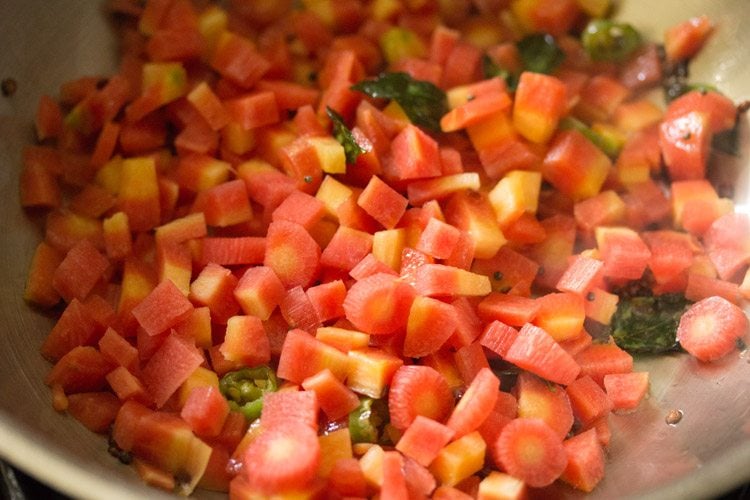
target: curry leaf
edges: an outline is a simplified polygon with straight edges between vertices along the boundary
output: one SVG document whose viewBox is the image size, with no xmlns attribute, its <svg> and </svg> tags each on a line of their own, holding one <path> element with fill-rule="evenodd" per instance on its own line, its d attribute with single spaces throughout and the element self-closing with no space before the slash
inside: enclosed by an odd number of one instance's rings
<svg viewBox="0 0 750 500">
<path fill-rule="evenodd" d="M 565 54 L 558 45 L 553 36 L 539 33 L 526 36 L 517 43 L 518 50 L 525 69 L 534 72 L 548 74 L 552 73 L 565 59 Z"/>
<path fill-rule="evenodd" d="M 654 354 L 678 349 L 678 343 L 676 339 L 676 332 L 682 315 L 691 303 L 682 294 L 670 293 L 659 295 L 639 295 L 633 296 L 621 295 L 616 312 L 612 320 L 612 336 L 618 346 L 629 352 Z"/>
<path fill-rule="evenodd" d="M 430 82 L 414 79 L 406 73 L 400 72 L 384 73 L 375 79 L 361 81 L 350 88 L 374 98 L 381 98 L 395 100 L 414 124 L 436 131 L 440 131 L 440 119 L 448 110 L 445 92 Z"/>
<path fill-rule="evenodd" d="M 350 129 L 345 124 L 342 116 L 330 107 L 326 107 L 327 116 L 332 120 L 333 135 L 338 142 L 343 146 L 347 164 L 354 164 L 358 156 L 366 151 L 356 140 Z"/>
</svg>

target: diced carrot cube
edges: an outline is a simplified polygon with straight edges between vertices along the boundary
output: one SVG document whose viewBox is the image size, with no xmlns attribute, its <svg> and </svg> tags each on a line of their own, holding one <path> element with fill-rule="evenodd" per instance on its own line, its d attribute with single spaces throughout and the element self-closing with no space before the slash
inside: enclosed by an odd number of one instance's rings
<svg viewBox="0 0 750 500">
<path fill-rule="evenodd" d="M 325 205 L 319 199 L 301 191 L 295 190 L 285 198 L 277 208 L 272 213 L 272 221 L 283 220 L 294 222 L 301 225 L 309 231 L 325 215 Z"/>
<path fill-rule="evenodd" d="M 366 496 L 368 487 L 366 480 L 359 462 L 355 457 L 350 459 L 340 459 L 334 463 L 329 476 L 328 483 L 333 490 L 339 494 L 346 496 L 348 495 L 355 496 Z"/>
<path fill-rule="evenodd" d="M 67 412 L 92 432 L 101 433 L 106 433 L 115 419 L 121 405 L 120 401 L 116 396 L 109 392 L 88 392 L 84 393 L 69 394 L 68 399 L 68 405 Z"/>
<path fill-rule="evenodd" d="M 69 250 L 56 269 L 52 277 L 52 284 L 54 288 L 66 302 L 70 302 L 73 298 L 84 300 L 103 277 L 109 266 L 109 262 L 89 240 L 85 239 L 78 242 L 74 247 Z"/>
<path fill-rule="evenodd" d="M 346 354 L 333 347 L 322 342 L 303 330 L 296 329 L 288 331 L 282 350 L 277 371 L 278 376 L 291 382 L 300 383 L 305 379 L 316 374 L 325 368 L 329 368 L 339 380 L 345 380 L 349 374 L 351 360 Z"/>
<path fill-rule="evenodd" d="M 611 409 L 611 404 L 606 393 L 601 386 L 590 377 L 584 376 L 570 383 L 566 388 L 566 392 L 570 400 L 570 404 L 577 419 L 584 425 L 586 425 L 606 415 Z"/>
<path fill-rule="evenodd" d="M 100 133 L 91 156 L 91 164 L 96 167 L 101 167 L 112 157 L 118 143 L 121 125 L 114 122 L 110 121 L 105 123 Z"/>
<path fill-rule="evenodd" d="M 321 265 L 349 271 L 367 255 L 369 254 L 373 246 L 373 236 L 369 233 L 341 225 L 337 229 L 327 246 L 323 250 L 320 259 Z"/>
<path fill-rule="evenodd" d="M 544 178 L 564 194 L 577 201 L 591 197 L 599 193 L 610 172 L 612 165 L 610 159 L 581 133 L 574 130 L 566 130 L 556 134 L 544 159 L 542 166 L 542 173 Z"/>
<path fill-rule="evenodd" d="M 503 358 L 513 342 L 518 335 L 518 330 L 498 320 L 494 320 L 486 326 L 480 339 L 480 344 L 494 352 Z"/>
<path fill-rule="evenodd" d="M 697 53 L 703 45 L 713 29 L 713 26 L 708 16 L 702 15 L 687 20 L 670 27 L 664 32 L 665 48 L 666 54 L 669 59 L 673 61 L 679 61 L 688 59 Z"/>
<path fill-rule="evenodd" d="M 197 387 L 192 390 L 181 410 L 180 415 L 191 427 L 198 436 L 213 437 L 217 436 L 221 431 L 223 427 L 230 410 L 229 405 L 224 397 L 216 387 L 212 386 L 206 386 L 202 387 Z"/>
<path fill-rule="evenodd" d="M 270 267 L 262 266 L 255 266 L 247 269 L 239 280 L 233 292 L 235 298 L 244 312 L 249 315 L 253 315 L 265 321 L 284 298 L 286 291 L 282 282 Z"/>
<path fill-rule="evenodd" d="M 445 259 L 452 255 L 460 238 L 461 232 L 453 226 L 434 218 L 431 218 L 421 234 L 416 246 L 416 249 L 436 258 Z"/>
<path fill-rule="evenodd" d="M 499 380 L 488 367 L 480 369 L 469 385 L 463 397 L 456 406 L 448 420 L 446 425 L 455 431 L 458 437 L 466 435 L 477 429 L 487 417 L 494 407 L 499 389 Z"/>
<path fill-rule="evenodd" d="M 579 94 L 580 98 L 573 111 L 574 114 L 588 123 L 601 122 L 607 121 L 613 114 L 618 106 L 627 98 L 630 92 L 628 88 L 626 87 L 616 79 L 605 75 L 596 75 L 589 79 L 582 88 Z"/>
<path fill-rule="evenodd" d="M 350 431 L 348 427 L 343 427 L 318 437 L 321 449 L 321 459 L 317 473 L 320 478 L 328 479 L 336 463 L 342 460 L 346 460 L 353 459 L 352 440 Z"/>
<path fill-rule="evenodd" d="M 132 239 L 127 214 L 121 211 L 113 214 L 102 221 L 102 228 L 105 250 L 109 259 L 115 261 L 123 259 L 132 252 Z"/>
<path fill-rule="evenodd" d="M 229 121 L 229 116 L 218 97 L 206 82 L 201 82 L 188 93 L 187 98 L 203 117 L 213 130 L 219 130 L 225 126 Z"/>
<path fill-rule="evenodd" d="M 626 207 L 621 197 L 614 190 L 605 190 L 593 196 L 577 202 L 574 206 L 574 213 L 575 219 L 579 227 L 588 233 L 592 233 L 596 227 L 604 225 L 613 225 L 622 224 L 625 219 L 626 211 Z"/>
<path fill-rule="evenodd" d="M 301 385 L 305 390 L 314 392 L 317 396 L 318 402 L 322 411 L 326 414 L 329 419 L 336 420 L 346 416 L 359 406 L 359 397 L 339 380 L 327 367 L 316 374 L 303 380 Z"/>
<path fill-rule="evenodd" d="M 56 362 L 66 354 L 77 347 L 87 345 L 94 345 L 102 334 L 100 326 L 85 305 L 75 298 L 65 308 L 40 347 L 40 352 L 48 361 Z"/>
<path fill-rule="evenodd" d="M 445 218 L 448 223 L 469 234 L 474 242 L 474 250 L 476 259 L 488 259 L 494 256 L 506 242 L 505 238 L 497 222 L 494 211 L 486 195 L 473 192 L 457 191 L 450 196 L 445 207 Z"/>
<path fill-rule="evenodd" d="M 402 130 L 393 140 L 391 147 L 393 160 L 389 167 L 392 178 L 403 180 L 436 177 L 440 175 L 439 149 L 437 143 L 423 131 L 414 125 L 409 125 Z"/>
<path fill-rule="evenodd" d="M 603 379 L 606 374 L 613 373 L 630 373 L 633 369 L 633 357 L 628 353 L 613 343 L 605 344 L 600 344 L 594 343 L 579 353 L 575 355 L 575 360 L 581 368 L 580 376 L 588 375 L 600 385 L 603 385 Z"/>
<path fill-rule="evenodd" d="M 155 161 L 151 158 L 141 157 L 143 158 L 130 158 L 123 160 L 121 169 L 118 202 L 119 210 L 126 214 L 132 231 L 145 231 L 156 227 L 160 222 L 160 205 L 156 166 Z"/>
<path fill-rule="evenodd" d="M 646 268 L 651 257 L 651 252 L 638 233 L 628 227 L 599 227 L 595 231 L 597 246 L 604 264 L 603 274 L 611 278 L 636 279 L 640 278 Z"/>
<path fill-rule="evenodd" d="M 279 220 L 271 223 L 266 236 L 266 248 L 264 264 L 272 269 L 287 288 L 298 285 L 307 286 L 312 282 L 318 271 L 321 252 L 320 248 L 303 226 L 292 222 Z"/>
<path fill-rule="evenodd" d="M 701 300 L 691 305 L 682 316 L 677 331 L 677 339 L 685 350 L 700 360 L 706 362 L 713 361 L 721 358 L 734 350 L 738 339 L 745 335 L 748 329 L 748 318 L 740 307 L 719 296 L 713 296 Z"/>
<path fill-rule="evenodd" d="M 527 486 L 522 480 L 505 473 L 497 471 L 493 471 L 480 482 L 477 497 L 480 500 L 520 500 L 526 497 L 527 493 Z"/>
<path fill-rule="evenodd" d="M 480 186 L 480 179 L 478 173 L 474 172 L 460 172 L 427 179 L 412 180 L 407 186 L 407 196 L 411 205 L 416 206 L 421 206 L 426 202 L 435 199 L 439 200 L 444 199 L 456 192 L 467 190 L 478 191 Z"/>
<path fill-rule="evenodd" d="M 317 314 L 317 318 L 324 323 L 333 319 L 339 318 L 345 315 L 343 305 L 347 292 L 346 286 L 342 280 L 336 280 L 310 287 L 305 292 L 309 299 Z"/>
<path fill-rule="evenodd" d="M 406 336 L 404 340 L 403 352 L 405 356 L 419 358 L 436 352 L 448 339 L 454 332 L 458 323 L 458 318 L 455 308 L 444 302 L 429 297 L 417 296 L 412 303 L 406 327 Z"/>
<path fill-rule="evenodd" d="M 207 349 L 213 346 L 212 330 L 210 310 L 207 306 L 194 308 L 186 318 L 174 326 L 175 331 L 184 338 L 191 339 L 195 342 L 196 346 Z"/>
<path fill-rule="evenodd" d="M 188 154 L 180 157 L 175 172 L 175 179 L 180 186 L 187 190 L 198 192 L 220 184 L 227 181 L 230 173 L 230 164 L 205 154 Z"/>
<path fill-rule="evenodd" d="M 368 346 L 370 337 L 368 334 L 359 331 L 336 327 L 321 327 L 317 329 L 315 337 L 322 342 L 336 348 L 345 353 L 351 350 L 360 349 Z"/>
<path fill-rule="evenodd" d="M 494 292 L 484 297 L 477 307 L 477 314 L 485 321 L 500 321 L 514 327 L 520 327 L 527 323 L 531 323 L 536 316 L 539 309 L 540 305 L 535 299 L 528 297 Z"/>
<path fill-rule="evenodd" d="M 629 410 L 637 407 L 647 394 L 649 383 L 649 376 L 648 372 L 630 372 L 632 373 L 612 374 L 604 375 L 603 382 L 605 390 L 614 410 Z"/>
<path fill-rule="evenodd" d="M 189 294 L 190 284 L 192 277 L 192 261 L 190 251 L 186 246 L 178 244 L 157 242 L 156 255 L 156 261 L 158 280 L 161 281 L 169 280 L 177 287 L 182 294 L 186 296 Z"/>
<path fill-rule="evenodd" d="M 470 296 L 485 296 L 492 290 L 489 277 L 459 268 L 438 264 L 426 264 L 416 269 L 414 287 L 420 295 L 431 296 L 459 295 Z"/>
<path fill-rule="evenodd" d="M 485 368 L 490 368 L 489 363 L 483 345 L 478 342 L 471 342 L 463 345 L 454 353 L 454 357 L 457 369 L 462 379 L 467 382 L 472 381 L 481 370 Z"/>
<path fill-rule="evenodd" d="M 453 486 L 477 472 L 483 467 L 485 458 L 486 444 L 479 433 L 475 431 L 458 438 L 443 448 L 431 464 L 429 468 L 441 485 Z"/>
<path fill-rule="evenodd" d="M 194 211 L 203 211 L 205 218 L 205 223 L 210 226 L 224 227 L 246 222 L 252 219 L 253 215 L 249 200 L 245 183 L 241 180 L 237 179 L 225 182 L 200 192 L 195 201 L 193 207 Z"/>
<path fill-rule="evenodd" d="M 282 316 L 290 328 L 298 328 L 312 334 L 322 325 L 321 321 L 313 304 L 303 288 L 298 285 L 287 290 L 279 305 L 279 310 Z"/>
<path fill-rule="evenodd" d="M 147 362 L 142 371 L 141 378 L 158 408 L 162 407 L 194 370 L 204 362 L 204 358 L 196 347 L 178 338 L 176 334 L 170 334 Z"/>
<path fill-rule="evenodd" d="M 112 364 L 95 348 L 91 346 L 76 346 L 64 354 L 51 369 L 45 378 L 45 383 L 49 386 L 59 385 L 66 394 L 98 391 L 103 390 L 106 384 L 105 377 L 112 368 Z"/>
<path fill-rule="evenodd" d="M 586 294 L 584 305 L 586 313 L 586 317 L 605 325 L 609 325 L 613 316 L 617 309 L 617 305 L 619 301 L 619 296 L 599 288 L 594 288 Z"/>
<path fill-rule="evenodd" d="M 137 349 L 131 343 L 110 327 L 105 332 L 98 342 L 98 347 L 100 351 L 107 359 L 113 363 L 121 366 L 134 373 L 139 369 L 139 362 Z"/>
<path fill-rule="evenodd" d="M 385 498 L 389 498 L 401 500 L 407 500 L 409 496 L 407 488 L 404 468 L 403 457 L 399 452 L 393 451 L 385 451 L 382 462 L 383 483 L 380 490 L 381 495 Z"/>
<path fill-rule="evenodd" d="M 565 340 L 577 336 L 583 328 L 585 317 L 585 300 L 581 295 L 569 292 L 558 292 L 540 296 L 536 300 L 539 304 L 539 309 L 532 323 L 543 329 L 557 341 Z"/>
<path fill-rule="evenodd" d="M 20 186 L 21 206 L 26 207 L 34 207 L 57 208 L 61 205 L 62 195 L 55 173 L 43 163 L 29 159 L 30 154 L 25 154 L 24 165 L 19 179 Z"/>
<path fill-rule="evenodd" d="M 140 380 L 123 366 L 119 366 L 107 374 L 105 378 L 109 386 L 118 398 L 122 401 L 126 401 L 130 399 L 148 405 L 152 404 L 151 399 L 145 388 Z"/>
<path fill-rule="evenodd" d="M 303 426 L 318 431 L 318 415 L 320 407 L 316 393 L 312 391 L 291 390 L 272 392 L 265 395 L 260 424 L 264 429 L 269 430 L 279 428 Z"/>
<path fill-rule="evenodd" d="M 589 429 L 568 439 L 563 442 L 568 459 L 568 464 L 561 476 L 561 480 L 585 492 L 591 492 L 603 477 L 605 469 L 605 456 L 594 429 Z"/>
<path fill-rule="evenodd" d="M 126 258 L 123 266 L 120 290 L 120 295 L 117 306 L 117 312 L 120 319 L 123 323 L 124 329 L 122 333 L 126 336 L 134 335 L 136 329 L 138 325 L 136 320 L 132 315 L 132 309 L 146 297 L 157 284 L 156 273 L 152 266 L 147 265 L 136 258 Z"/>
<path fill-rule="evenodd" d="M 253 43 L 249 39 L 225 30 L 218 38 L 210 63 L 220 74 L 234 83 L 245 88 L 251 88 L 265 73 L 270 67 L 270 63 L 258 53 Z"/>
<path fill-rule="evenodd" d="M 254 265 L 263 264 L 265 253 L 266 241 L 264 237 L 256 236 L 238 236 L 236 237 L 207 237 L 202 239 L 200 245 L 200 263 L 205 264 L 212 263 L 226 266 L 249 265 Z"/>
<path fill-rule="evenodd" d="M 53 278 L 55 271 L 59 266 L 63 259 L 64 255 L 42 240 L 37 246 L 32 257 L 24 290 L 24 299 L 44 307 L 50 307 L 56 305 L 60 300 L 60 295 L 53 285 Z"/>
<path fill-rule="evenodd" d="M 269 363 L 271 358 L 269 341 L 261 320 L 255 316 L 233 316 L 228 319 L 224 341 L 220 348 L 221 352 L 227 360 L 239 362 L 248 366 L 255 366 Z"/>
<path fill-rule="evenodd" d="M 434 420 L 418 414 L 411 424 L 404 432 L 400 439 L 396 444 L 396 449 L 405 455 L 414 459 L 423 466 L 429 466 L 439 453 L 442 448 L 449 443 L 454 435 L 454 431 L 446 426 Z"/>
<path fill-rule="evenodd" d="M 390 229 L 394 228 L 403 215 L 408 204 L 408 200 L 385 182 L 376 176 L 372 177 L 363 191 L 362 191 L 357 199 L 357 204 L 376 220 L 382 224 L 385 228 Z"/>
<path fill-rule="evenodd" d="M 526 71 L 521 74 L 515 96 L 513 111 L 513 124 L 518 132 L 530 141 L 537 143 L 546 143 L 552 136 L 560 119 L 566 110 L 566 86 L 558 79 L 551 76 Z"/>
<path fill-rule="evenodd" d="M 155 237 L 157 241 L 177 243 L 182 243 L 192 239 L 201 238 L 205 237 L 208 232 L 206 224 L 206 215 L 202 212 L 185 215 L 184 217 L 176 218 L 167 223 L 158 226 L 155 230 Z"/>
<path fill-rule="evenodd" d="M 468 101 L 453 109 L 443 116 L 440 121 L 441 129 L 445 132 L 455 131 L 480 122 L 487 117 L 495 113 L 503 112 L 512 106 L 512 101 L 506 91 L 474 95 L 473 99 Z M 492 81 L 498 81 L 494 79 Z"/>
<path fill-rule="evenodd" d="M 348 374 L 346 378 L 346 385 L 356 392 L 374 398 L 379 398 L 383 396 L 395 373 L 403 364 L 403 360 L 382 350 L 374 348 L 362 348 L 349 351 L 347 355 L 348 361 Z"/>
<path fill-rule="evenodd" d="M 138 322 L 146 331 L 149 335 L 154 336 L 167 330 L 181 321 L 191 313 L 193 306 L 183 293 L 175 285 L 171 280 L 165 280 L 158 284 L 137 306 L 133 308 L 132 312 Z"/>
<path fill-rule="evenodd" d="M 234 290 L 237 286 L 238 280 L 230 270 L 216 264 L 207 264 L 191 284 L 190 288 L 189 299 L 198 306 L 208 306 L 210 310 L 213 321 L 220 324 L 226 324 L 226 321 L 238 311 L 240 307 L 234 297 Z"/>
<path fill-rule="evenodd" d="M 57 249 L 66 252 L 81 240 L 88 239 L 98 248 L 103 248 L 102 225 L 99 220 L 79 215 L 69 211 L 55 211 L 48 213 L 45 224 L 45 241 Z"/>
<path fill-rule="evenodd" d="M 575 380 L 581 370 L 577 362 L 566 352 L 557 343 L 549 334 L 539 327 L 527 323 L 521 329 L 518 336 L 507 351 L 505 359 L 514 364 L 553 382 L 566 385 Z"/>
<path fill-rule="evenodd" d="M 601 285 L 601 279 L 603 264 L 601 260 L 584 255 L 579 255 L 574 259 L 558 281 L 557 289 L 564 292 L 569 292 L 578 294 L 582 296 L 591 288 L 597 285 Z"/>
</svg>

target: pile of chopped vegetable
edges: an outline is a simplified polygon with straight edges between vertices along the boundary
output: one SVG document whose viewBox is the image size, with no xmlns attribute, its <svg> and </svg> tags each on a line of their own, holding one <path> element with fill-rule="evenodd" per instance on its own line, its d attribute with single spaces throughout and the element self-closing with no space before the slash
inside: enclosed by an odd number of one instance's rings
<svg viewBox="0 0 750 500">
<path fill-rule="evenodd" d="M 735 211 L 730 194 L 709 183 L 712 144 L 728 144 L 743 108 L 714 88 L 690 82 L 687 68 L 714 27 L 702 16 L 667 29 L 662 45 L 645 40 L 633 26 L 607 19 L 609 0 L 440 1 L 416 0 L 234 0 L 219 4 L 186 0 L 110 0 L 112 17 L 121 39 L 120 70 L 108 77 L 86 76 L 63 84 L 58 95 L 41 97 L 36 118 L 37 144 L 25 148 L 19 189 L 24 208 L 47 213 L 43 238 L 33 255 L 24 296 L 29 303 L 60 312 L 40 351 L 53 365 L 46 379 L 56 408 L 109 439 L 110 452 L 155 486 L 189 495 L 195 487 L 226 492 L 235 499 L 281 494 L 400 498 L 516 498 L 557 482 L 588 493 L 604 477 L 610 413 L 636 410 L 648 393 L 649 373 L 633 371 L 633 353 L 686 352 L 705 363 L 735 352 L 749 328 L 741 302 L 750 296 L 750 218 Z M 645 93 L 661 86 L 667 100 L 657 103 Z"/>
</svg>

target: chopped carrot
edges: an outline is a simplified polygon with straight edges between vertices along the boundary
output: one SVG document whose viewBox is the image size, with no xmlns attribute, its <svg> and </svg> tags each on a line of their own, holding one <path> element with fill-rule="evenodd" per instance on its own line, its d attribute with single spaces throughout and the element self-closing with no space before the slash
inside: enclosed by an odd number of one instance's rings
<svg viewBox="0 0 750 500">
<path fill-rule="evenodd" d="M 439 372 L 427 366 L 410 365 L 399 368 L 393 376 L 388 399 L 391 422 L 397 429 L 407 429 L 418 415 L 430 418 L 439 422 L 444 421 L 453 409 L 453 395 L 445 379 Z"/>
<path fill-rule="evenodd" d="M 248 447 L 243 457 L 244 473 L 250 485 L 261 491 L 270 492 L 296 489 L 305 487 L 314 478 L 320 459 L 320 445 L 315 431 L 308 426 L 303 425 L 272 428 L 264 431 Z"/>
<path fill-rule="evenodd" d="M 497 399 L 500 381 L 489 368 L 482 368 L 471 382 L 462 398 L 456 406 L 446 425 L 455 431 L 457 437 L 463 436 L 477 429 L 491 412 Z"/>
<path fill-rule="evenodd" d="M 562 439 L 544 421 L 536 419 L 518 418 L 505 426 L 491 450 L 494 458 L 508 473 L 522 480 L 531 487 L 541 487 L 549 485 L 557 479 L 564 471 L 568 461 Z"/>
</svg>

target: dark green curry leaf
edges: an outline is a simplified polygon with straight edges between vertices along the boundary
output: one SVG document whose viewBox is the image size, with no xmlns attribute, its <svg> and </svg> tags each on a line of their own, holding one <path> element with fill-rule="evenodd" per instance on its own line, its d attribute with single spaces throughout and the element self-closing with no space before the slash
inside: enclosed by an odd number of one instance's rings
<svg viewBox="0 0 750 500">
<path fill-rule="evenodd" d="M 448 110 L 445 92 L 430 82 L 414 79 L 406 73 L 400 72 L 382 73 L 377 79 L 361 81 L 350 88 L 374 98 L 381 98 L 394 100 L 399 104 L 411 121 L 415 124 L 434 131 L 440 131 L 440 119 Z"/>
<path fill-rule="evenodd" d="M 343 117 L 330 107 L 326 107 L 327 116 L 332 120 L 332 131 L 335 138 L 344 148 L 347 164 L 354 164 L 358 156 L 366 151 L 356 140 L 351 131 L 344 122 Z"/>
<path fill-rule="evenodd" d="M 641 295 L 635 296 L 621 295 L 616 312 L 612 320 L 612 336 L 618 346 L 630 352 L 639 353 L 660 353 L 678 349 L 678 343 L 676 339 L 676 333 L 680 318 L 691 302 L 686 299 L 682 294 L 672 293 L 659 295 Z"/>
<path fill-rule="evenodd" d="M 565 54 L 558 45 L 553 36 L 547 34 L 537 33 L 525 37 L 517 42 L 517 46 L 521 60 L 525 69 L 534 72 L 548 74 L 552 73 L 565 59 Z"/>
<path fill-rule="evenodd" d="M 548 34 L 537 33 L 527 36 L 516 43 L 523 70 L 546 74 L 550 74 L 565 60 L 565 54 L 558 45 L 554 37 Z M 516 91 L 520 74 L 509 70 L 491 58 L 488 54 L 484 54 L 482 60 L 482 70 L 485 78 L 499 77 L 505 81 L 510 91 Z"/>
</svg>

